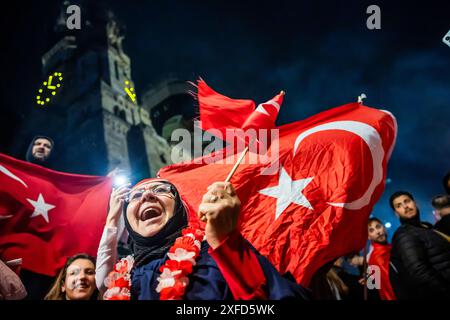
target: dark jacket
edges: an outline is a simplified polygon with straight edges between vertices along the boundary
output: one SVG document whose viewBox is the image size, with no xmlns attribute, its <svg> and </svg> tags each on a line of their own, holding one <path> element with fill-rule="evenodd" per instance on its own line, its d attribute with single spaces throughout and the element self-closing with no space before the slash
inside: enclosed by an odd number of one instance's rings
<svg viewBox="0 0 450 320">
<path fill-rule="evenodd" d="M 449 236 L 450 236 L 450 215 L 447 215 L 443 217 L 435 224 L 434 228 L 439 231 Z"/>
<path fill-rule="evenodd" d="M 450 299 L 450 243 L 440 235 L 430 228 L 422 224 L 416 224 L 416 225 L 405 223 L 397 229 L 393 237 L 389 274 L 392 286 L 396 295 L 399 300 L 412 299 Z"/>
</svg>

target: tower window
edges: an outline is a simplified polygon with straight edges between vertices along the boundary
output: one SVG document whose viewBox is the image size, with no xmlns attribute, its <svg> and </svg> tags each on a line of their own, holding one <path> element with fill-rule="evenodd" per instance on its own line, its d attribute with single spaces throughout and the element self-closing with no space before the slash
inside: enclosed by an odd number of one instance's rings
<svg viewBox="0 0 450 320">
<path fill-rule="evenodd" d="M 118 115 L 122 120 L 126 121 L 126 114 L 124 110 L 120 110 L 119 113 L 119 115 Z"/>
<path fill-rule="evenodd" d="M 119 80 L 118 64 L 118 62 L 116 61 L 114 61 L 115 75 L 116 79 Z"/>
</svg>

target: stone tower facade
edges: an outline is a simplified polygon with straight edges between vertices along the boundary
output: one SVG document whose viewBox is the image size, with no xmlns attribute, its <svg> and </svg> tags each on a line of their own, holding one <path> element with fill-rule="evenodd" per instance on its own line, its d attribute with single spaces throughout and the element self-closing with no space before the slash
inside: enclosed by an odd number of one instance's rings
<svg viewBox="0 0 450 320">
<path fill-rule="evenodd" d="M 99 14 L 97 10 L 84 10 L 86 16 L 81 30 L 67 30 L 64 18 L 59 18 L 55 29 L 59 32 L 59 40 L 42 58 L 44 76 L 53 72 L 61 72 L 64 77 L 62 89 L 51 104 L 46 107 L 46 127 L 57 139 L 56 153 L 59 164 L 58 169 L 70 172 L 103 175 L 117 167 L 130 172 L 133 181 L 155 175 L 160 168 L 170 163 L 170 148 L 166 141 L 156 133 L 151 121 L 149 112 L 139 106 L 138 99 L 133 100 L 128 93 L 134 93 L 134 84 L 131 78 L 131 60 L 124 52 L 122 46 L 124 35 L 121 27 L 111 13 Z M 62 10 L 61 15 L 66 15 Z"/>
</svg>

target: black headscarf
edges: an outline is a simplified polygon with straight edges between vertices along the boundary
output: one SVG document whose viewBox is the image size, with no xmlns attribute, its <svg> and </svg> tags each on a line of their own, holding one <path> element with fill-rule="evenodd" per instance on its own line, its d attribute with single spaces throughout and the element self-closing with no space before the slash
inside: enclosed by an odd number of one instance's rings
<svg viewBox="0 0 450 320">
<path fill-rule="evenodd" d="M 134 256 L 134 267 L 139 267 L 144 265 L 153 260 L 163 258 L 176 239 L 181 236 L 181 232 L 188 224 L 188 220 L 187 211 L 175 186 L 168 181 L 159 179 L 155 181 L 161 181 L 167 183 L 171 186 L 172 191 L 175 195 L 175 199 L 174 214 L 160 231 L 156 235 L 149 237 L 142 236 L 133 230 L 130 225 L 126 213 L 127 205 L 124 206 L 124 219 L 126 228 L 129 234 L 128 243 L 131 250 Z"/>
<path fill-rule="evenodd" d="M 36 135 L 32 140 L 29 146 L 28 147 L 26 155 L 26 161 L 32 163 L 40 165 L 47 167 L 51 167 L 51 163 L 52 155 L 54 152 L 54 147 L 55 145 L 53 139 L 47 136 L 41 135 Z M 37 139 L 45 139 L 51 142 L 52 148 L 48 157 L 42 160 L 37 159 L 33 156 L 32 151 L 34 144 Z"/>
</svg>

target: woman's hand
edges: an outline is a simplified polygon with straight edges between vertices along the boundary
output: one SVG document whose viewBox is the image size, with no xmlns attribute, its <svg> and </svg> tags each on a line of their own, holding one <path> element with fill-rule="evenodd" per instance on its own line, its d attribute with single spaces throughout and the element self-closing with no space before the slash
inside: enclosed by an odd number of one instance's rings
<svg viewBox="0 0 450 320">
<path fill-rule="evenodd" d="M 215 182 L 207 188 L 207 192 L 203 197 L 202 202 L 199 207 L 198 214 L 199 218 L 203 221 L 206 221 L 205 233 L 207 241 L 214 250 L 236 227 L 238 215 L 241 203 L 232 185 L 228 182 Z"/>
<path fill-rule="evenodd" d="M 130 184 L 127 184 L 112 191 L 110 198 L 108 215 L 106 221 L 106 227 L 117 227 L 118 223 L 126 197 L 129 195 L 130 189 Z"/>
</svg>

